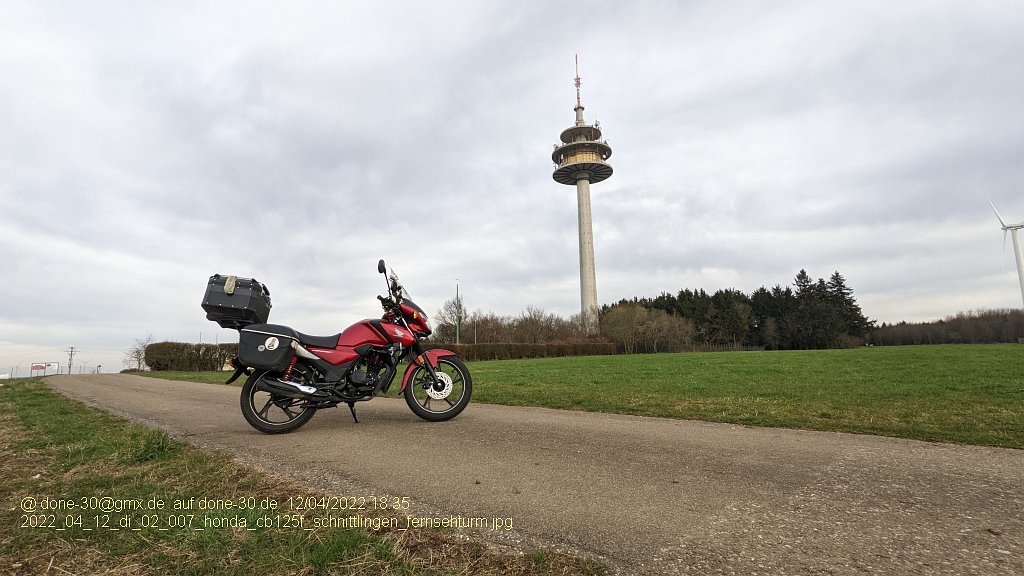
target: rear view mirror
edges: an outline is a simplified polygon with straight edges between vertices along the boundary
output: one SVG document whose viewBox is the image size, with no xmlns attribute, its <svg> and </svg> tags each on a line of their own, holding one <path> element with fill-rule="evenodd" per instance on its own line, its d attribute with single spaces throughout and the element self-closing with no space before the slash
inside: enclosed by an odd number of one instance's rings
<svg viewBox="0 0 1024 576">
<path fill-rule="evenodd" d="M 385 263 L 383 259 L 380 259 L 378 263 L 377 269 L 379 273 L 384 274 L 386 271 Z"/>
</svg>

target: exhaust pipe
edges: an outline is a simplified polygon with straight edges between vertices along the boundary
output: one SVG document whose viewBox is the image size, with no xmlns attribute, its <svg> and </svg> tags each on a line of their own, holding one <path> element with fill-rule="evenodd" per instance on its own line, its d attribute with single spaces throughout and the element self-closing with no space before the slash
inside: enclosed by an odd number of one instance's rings
<svg viewBox="0 0 1024 576">
<path fill-rule="evenodd" d="M 291 398 L 315 401 L 323 400 L 329 398 L 330 394 L 326 391 L 310 386 L 283 380 L 276 378 L 265 376 L 259 380 L 259 389 L 270 393 Z"/>
</svg>

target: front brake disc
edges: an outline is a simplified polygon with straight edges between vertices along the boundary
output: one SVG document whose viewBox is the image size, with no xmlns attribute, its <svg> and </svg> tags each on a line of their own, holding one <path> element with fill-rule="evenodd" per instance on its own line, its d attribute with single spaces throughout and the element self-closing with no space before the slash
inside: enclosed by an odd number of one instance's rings
<svg viewBox="0 0 1024 576">
<path fill-rule="evenodd" d="M 432 399 L 439 400 L 447 398 L 450 394 L 453 388 L 453 383 L 452 379 L 448 374 L 441 372 L 436 372 L 437 381 L 443 386 L 438 390 L 436 385 L 428 385 L 426 392 Z"/>
</svg>

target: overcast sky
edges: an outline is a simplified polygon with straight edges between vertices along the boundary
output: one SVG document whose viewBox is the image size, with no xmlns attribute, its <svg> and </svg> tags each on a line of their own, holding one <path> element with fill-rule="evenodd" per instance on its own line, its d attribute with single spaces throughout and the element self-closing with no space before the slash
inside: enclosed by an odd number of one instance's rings
<svg viewBox="0 0 1024 576">
<path fill-rule="evenodd" d="M 882 322 L 934 320 L 963 310 L 1022 306 L 1012 253 L 985 198 L 988 194 L 1010 222 L 1024 218 L 1024 4 L 1018 2 L 250 2 L 6 2 L 0 3 L 0 374 L 41 361 L 67 362 L 67 347 L 78 347 L 74 369 L 121 370 L 123 351 L 150 333 L 156 341 L 237 341 L 237 335 L 206 320 L 200 304 L 208 276 L 217 273 L 256 277 L 273 291 L 272 320 L 314 334 L 336 333 L 358 319 L 379 315 L 377 258 L 386 258 L 429 314 L 454 295 L 457 278 L 468 308 L 514 315 L 530 305 L 567 316 L 580 310 L 575 190 L 552 181 L 551 147 L 574 119 L 573 55 L 579 53 L 586 121 L 599 120 L 612 149 L 613 177 L 591 187 L 599 303 L 687 288 L 752 290 L 790 283 L 802 267 L 815 279 L 841 271 L 867 316 Z"/>
</svg>

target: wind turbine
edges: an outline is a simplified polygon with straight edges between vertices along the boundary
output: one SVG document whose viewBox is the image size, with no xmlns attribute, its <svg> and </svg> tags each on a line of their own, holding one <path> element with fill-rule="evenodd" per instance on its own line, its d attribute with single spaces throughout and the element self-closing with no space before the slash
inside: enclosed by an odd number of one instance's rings
<svg viewBox="0 0 1024 576">
<path fill-rule="evenodd" d="M 992 202 L 989 197 L 989 202 L 999 221 L 1004 234 L 1004 248 L 1006 233 L 1009 232 L 1012 240 L 1021 289 L 1022 301 L 1024 301 L 1024 253 L 1021 246 L 1020 239 L 1018 235 L 1018 231 L 1024 228 L 1024 222 L 1007 225 Z"/>
</svg>

